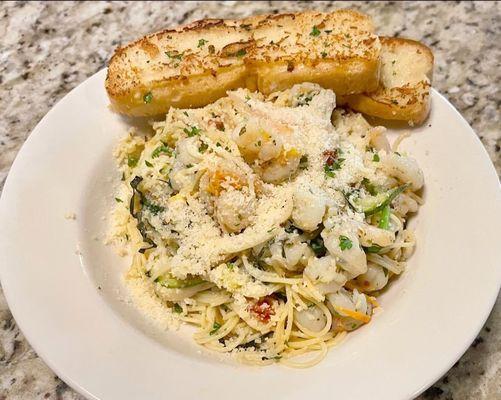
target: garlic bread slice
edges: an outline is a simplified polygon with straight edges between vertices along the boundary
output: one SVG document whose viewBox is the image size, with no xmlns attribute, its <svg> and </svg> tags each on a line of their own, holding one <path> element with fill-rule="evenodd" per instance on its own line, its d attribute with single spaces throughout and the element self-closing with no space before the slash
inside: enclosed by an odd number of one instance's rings
<svg viewBox="0 0 501 400">
<path fill-rule="evenodd" d="M 354 110 L 372 116 L 384 119 L 406 121 L 411 124 L 420 124 L 427 118 L 430 108 L 430 96 L 434 59 L 432 51 L 422 43 L 407 39 L 399 38 L 379 37 L 382 45 L 381 56 L 381 71 L 380 86 L 375 92 L 353 95 L 340 99 L 340 103 L 344 103 Z"/>
<path fill-rule="evenodd" d="M 176 29 L 164 31 L 150 35 L 117 50 L 110 61 L 105 85 L 113 108 L 117 112 L 131 116 L 150 116 L 165 113 L 170 107 L 187 108 L 201 107 L 226 95 L 226 91 L 246 86 L 247 68 L 243 60 L 244 50 L 251 39 L 251 33 L 223 20 L 204 20 Z"/>
<path fill-rule="evenodd" d="M 257 86 L 260 92 L 266 94 L 287 89 L 297 83 L 308 82 L 319 83 L 322 87 L 331 89 L 338 95 L 343 95 L 371 91 L 377 89 L 379 68 L 380 42 L 374 33 L 374 27 L 371 19 L 363 14 L 348 10 L 340 10 L 331 13 L 307 12 L 295 14 L 274 15 L 260 21 L 254 30 L 255 48 L 247 61 L 253 68 L 257 77 Z"/>
<path fill-rule="evenodd" d="M 170 107 L 191 108 L 204 106 L 224 96 L 228 90 L 244 87 L 267 94 L 306 81 L 315 82 L 340 94 L 360 93 L 375 90 L 378 83 L 380 44 L 369 17 L 352 11 L 341 10 L 328 13 L 307 12 L 292 14 L 254 16 L 241 20 L 201 20 L 182 27 L 149 35 L 116 51 L 109 64 L 106 87 L 113 109 L 120 113 L 132 116 L 151 116 L 165 113 Z"/>
</svg>

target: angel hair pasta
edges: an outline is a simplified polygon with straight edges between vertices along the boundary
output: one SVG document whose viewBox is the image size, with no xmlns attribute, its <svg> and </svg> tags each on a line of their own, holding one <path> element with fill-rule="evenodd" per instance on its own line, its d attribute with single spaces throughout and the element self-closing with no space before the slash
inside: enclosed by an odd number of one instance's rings
<svg viewBox="0 0 501 400">
<path fill-rule="evenodd" d="M 335 109 L 335 93 L 313 84 L 302 84 L 267 97 L 244 89 L 229 92 L 228 96 L 200 109 L 171 109 L 163 121 L 153 123 L 154 134 L 146 137 L 131 133 L 121 144 L 116 153 L 122 173 L 122 183 L 116 195 L 117 202 L 113 217 L 113 237 L 123 253 L 132 255 L 132 264 L 126 279 L 141 309 L 156 318 L 162 317 L 171 326 L 183 321 L 198 327 L 193 340 L 213 351 L 232 354 L 241 361 L 258 364 L 280 363 L 304 368 L 320 361 L 330 347 L 339 342 L 346 333 L 370 322 L 376 303 L 375 296 L 393 277 L 402 273 L 414 246 L 414 235 L 406 226 L 406 215 L 416 212 L 421 201 L 416 193 L 423 185 L 423 174 L 415 161 L 407 155 L 392 151 L 385 136 L 385 128 L 370 126 L 361 115 Z"/>
</svg>

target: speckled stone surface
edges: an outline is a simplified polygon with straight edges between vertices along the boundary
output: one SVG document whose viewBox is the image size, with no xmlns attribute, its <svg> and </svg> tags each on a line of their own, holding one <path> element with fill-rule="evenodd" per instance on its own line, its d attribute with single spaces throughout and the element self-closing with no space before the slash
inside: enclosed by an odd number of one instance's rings
<svg viewBox="0 0 501 400">
<path fill-rule="evenodd" d="M 480 137 L 499 173 L 501 169 L 501 137 L 499 84 L 501 77 L 501 3 L 497 2 L 296 2 L 230 2 L 224 4 L 197 2 L 142 3 L 1 2 L 0 10 L 0 191 L 19 148 L 31 131 L 52 106 L 74 87 L 105 66 L 115 47 L 147 33 L 180 23 L 207 17 L 239 17 L 254 13 L 287 11 L 311 8 L 322 10 L 347 7 L 357 9 L 372 15 L 380 34 L 415 38 L 432 47 L 435 55 L 434 86 L 448 98 L 469 122 Z M 501 399 L 501 302 L 500 298 L 479 336 L 461 359 L 442 379 L 421 395 L 418 399 L 457 400 L 482 400 Z M 0 290 L 0 400 L 29 399 L 82 399 L 55 376 L 31 348 L 16 325 Z"/>
</svg>

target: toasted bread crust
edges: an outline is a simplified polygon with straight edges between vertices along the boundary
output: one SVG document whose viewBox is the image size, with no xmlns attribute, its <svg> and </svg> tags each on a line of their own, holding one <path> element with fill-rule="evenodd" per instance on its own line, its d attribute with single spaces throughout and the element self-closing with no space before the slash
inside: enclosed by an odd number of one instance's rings
<svg viewBox="0 0 501 400">
<path fill-rule="evenodd" d="M 413 124 L 420 124 L 427 118 L 430 108 L 430 95 L 434 58 L 430 49 L 421 43 L 409 39 L 381 37 L 382 49 L 382 77 L 380 87 L 374 92 L 342 97 L 339 102 L 347 104 L 354 110 L 382 119 L 406 121 Z M 406 64 L 404 68 L 401 64 Z"/>
<path fill-rule="evenodd" d="M 267 93 L 288 88 L 296 83 L 307 81 L 317 82 L 341 95 L 374 91 L 377 87 L 380 63 L 379 56 L 381 47 L 371 20 L 367 16 L 348 10 L 340 10 L 330 13 L 306 12 L 305 13 L 255 16 L 242 20 L 230 20 L 212 19 L 197 21 L 182 27 L 166 30 L 150 35 L 118 49 L 110 60 L 106 82 L 106 88 L 113 107 L 118 112 L 134 116 L 149 116 L 164 113 L 171 107 L 200 107 L 224 96 L 227 90 L 243 87 Z"/>
</svg>

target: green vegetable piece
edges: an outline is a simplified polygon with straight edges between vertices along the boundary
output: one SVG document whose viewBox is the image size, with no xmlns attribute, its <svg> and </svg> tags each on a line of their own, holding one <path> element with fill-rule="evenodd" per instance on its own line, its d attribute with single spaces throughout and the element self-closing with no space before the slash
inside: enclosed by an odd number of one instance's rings
<svg viewBox="0 0 501 400">
<path fill-rule="evenodd" d="M 208 148 L 208 144 L 204 143 L 201 143 L 200 147 L 199 145 L 199 151 L 200 153 L 204 153 Z"/>
<path fill-rule="evenodd" d="M 143 220 L 142 215 L 142 207 L 138 207 L 141 205 L 144 205 L 144 198 L 143 194 L 139 189 L 139 184 L 142 182 L 143 178 L 137 175 L 130 183 L 130 185 L 133 190 L 133 194 L 130 201 L 129 206 L 131 215 L 137 220 L 137 227 L 142 237 L 144 242 L 148 243 L 151 246 L 139 249 L 139 253 L 143 253 L 147 250 L 157 247 L 156 243 L 148 236 L 147 229 L 153 229 L 147 220 Z"/>
<path fill-rule="evenodd" d="M 138 158 L 136 156 L 132 155 L 128 155 L 127 159 L 127 163 L 130 168 L 132 168 L 136 166 L 138 162 Z"/>
<path fill-rule="evenodd" d="M 371 196 L 367 196 L 363 198 L 358 197 L 357 192 L 353 192 L 347 195 L 347 199 L 349 203 L 355 211 L 362 213 L 363 212 L 366 216 L 374 214 L 382 210 L 393 201 L 393 200 L 410 186 L 409 184 L 405 184 L 395 188 L 391 189 L 385 192 L 375 195 Z"/>
<path fill-rule="evenodd" d="M 381 161 L 380 160 L 380 158 L 378 154 L 376 152 L 373 156 L 373 157 L 372 161 L 377 162 Z"/>
<path fill-rule="evenodd" d="M 219 323 L 215 322 L 214 321 L 213 328 L 210 332 L 210 335 L 214 335 L 221 327 L 221 325 Z"/>
<path fill-rule="evenodd" d="M 347 237 L 343 235 L 340 235 L 339 238 L 339 246 L 342 251 L 349 249 L 351 249 L 353 245 L 352 241 Z"/>
<path fill-rule="evenodd" d="M 153 96 L 151 92 L 146 93 L 143 97 L 143 100 L 145 104 L 148 104 L 152 102 L 153 98 Z"/>
<path fill-rule="evenodd" d="M 123 203 L 123 200 L 119 198 L 115 197 L 115 201 L 118 203 Z"/>
<path fill-rule="evenodd" d="M 367 253 L 379 253 L 382 248 L 381 246 L 375 245 L 371 245 L 373 246 L 365 247 L 364 246 L 364 251 Z"/>
<path fill-rule="evenodd" d="M 190 129 L 184 128 L 183 131 L 189 136 L 187 137 L 192 137 L 200 134 L 201 130 L 201 129 L 194 126 L 191 126 Z"/>
<path fill-rule="evenodd" d="M 181 61 L 183 56 L 184 52 L 183 53 L 179 53 L 167 51 L 165 53 L 169 58 L 179 60 L 177 61 Z"/>
<path fill-rule="evenodd" d="M 172 149 L 168 146 L 164 144 L 163 144 L 159 146 L 151 153 L 152 158 L 158 158 L 162 153 L 166 154 L 170 156 L 172 155 Z"/>
<path fill-rule="evenodd" d="M 338 154 L 340 154 L 340 150 L 336 150 L 332 152 L 334 154 L 329 154 L 325 162 L 324 167 L 324 171 L 326 176 L 332 178 L 335 176 L 335 171 L 341 169 L 342 165 L 345 160 L 344 158 L 338 158 Z"/>
<path fill-rule="evenodd" d="M 203 39 L 199 39 L 197 47 L 199 48 L 205 45 L 208 41 L 202 38 Z"/>
<path fill-rule="evenodd" d="M 199 277 L 184 279 L 186 280 L 180 280 L 170 276 L 171 275 L 164 275 L 159 277 L 154 281 L 165 287 L 171 289 L 179 289 L 191 287 L 207 282 Z"/>
<path fill-rule="evenodd" d="M 239 49 L 235 54 L 235 56 L 240 58 L 241 57 L 245 56 L 247 53 L 245 49 Z"/>
<path fill-rule="evenodd" d="M 324 244 L 324 242 L 320 235 L 310 241 L 310 245 L 312 249 L 317 257 L 322 257 L 326 255 L 327 250 Z"/>
<path fill-rule="evenodd" d="M 153 167 L 153 164 L 147 160 L 145 160 L 145 165 L 148 167 Z"/>
<path fill-rule="evenodd" d="M 312 31 L 311 30 L 310 35 L 315 37 L 320 35 L 321 31 L 316 27 L 318 26 L 313 26 Z"/>
<path fill-rule="evenodd" d="M 391 215 L 390 206 L 388 203 L 380 212 L 381 216 L 378 225 L 379 228 L 387 230 L 389 229 L 390 215 Z"/>
<path fill-rule="evenodd" d="M 173 307 L 173 311 L 176 313 L 181 314 L 183 311 L 182 307 L 177 303 L 175 303 Z"/>
</svg>

